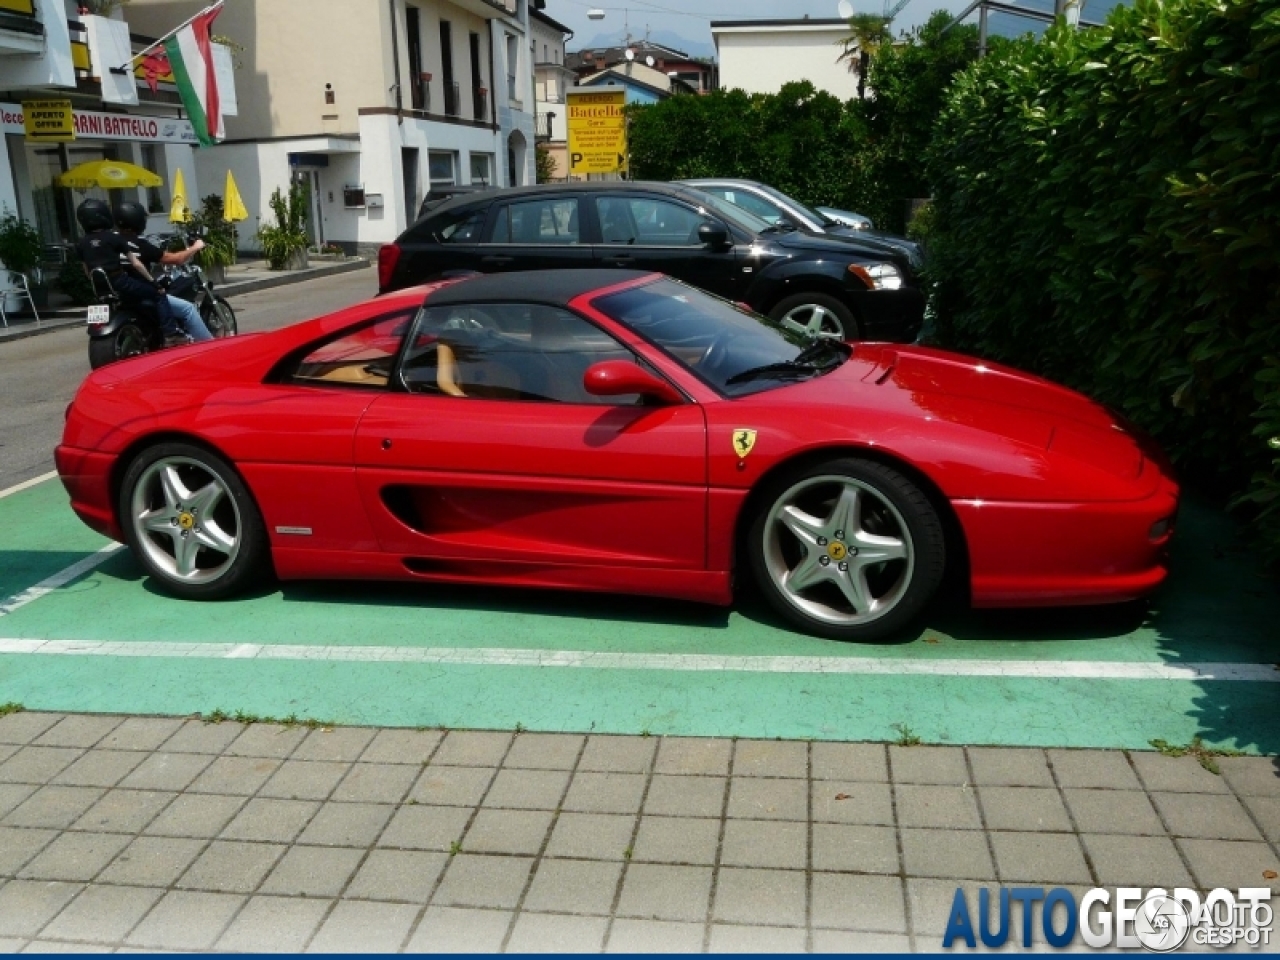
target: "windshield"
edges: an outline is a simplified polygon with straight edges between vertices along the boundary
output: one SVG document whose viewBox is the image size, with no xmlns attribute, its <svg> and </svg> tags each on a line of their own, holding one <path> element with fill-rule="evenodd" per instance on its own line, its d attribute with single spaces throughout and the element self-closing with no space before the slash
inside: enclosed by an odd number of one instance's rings
<svg viewBox="0 0 1280 960">
<path fill-rule="evenodd" d="M 771 187 L 763 186 L 764 191 L 790 205 L 811 221 L 820 224 L 829 224 L 834 222 L 828 217 L 822 214 L 813 208 L 803 204 L 791 197 L 782 193 Z"/>
<path fill-rule="evenodd" d="M 773 229 L 773 225 L 749 212 L 714 195 L 700 189 L 689 187 L 690 191 L 696 195 L 696 202 L 713 211 L 741 229 L 757 234 Z"/>
<path fill-rule="evenodd" d="M 775 322 L 673 280 L 665 279 L 598 298 L 591 305 L 613 319 L 623 323 L 687 367 L 698 377 L 724 395 L 740 396 L 825 374 L 845 361 L 852 352 L 841 341 L 811 340 L 780 327 Z"/>
</svg>

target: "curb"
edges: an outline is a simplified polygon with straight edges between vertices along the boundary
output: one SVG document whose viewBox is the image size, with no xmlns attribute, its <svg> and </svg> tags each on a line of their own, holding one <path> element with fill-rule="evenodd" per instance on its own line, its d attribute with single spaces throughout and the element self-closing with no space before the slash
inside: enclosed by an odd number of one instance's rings
<svg viewBox="0 0 1280 960">
<path fill-rule="evenodd" d="M 351 272 L 371 266 L 371 261 L 363 258 L 354 258 L 298 271 L 282 272 L 277 275 L 237 283 L 218 285 L 215 289 L 217 294 L 229 299 L 238 295 L 306 281 L 312 279 Z M 19 340 L 70 327 L 83 326 L 85 322 L 83 308 L 74 310 L 74 316 L 65 316 L 68 311 L 49 312 L 39 326 L 25 324 L 21 327 L 0 327 L 0 344 L 10 341 Z"/>
<path fill-rule="evenodd" d="M 300 282 L 315 278 L 346 273 L 371 266 L 371 261 L 363 258 L 353 258 L 348 260 L 336 262 L 299 271 L 280 272 L 276 275 L 238 283 L 218 285 L 215 289 L 219 295 L 229 298 L 242 294 Z"/>
</svg>

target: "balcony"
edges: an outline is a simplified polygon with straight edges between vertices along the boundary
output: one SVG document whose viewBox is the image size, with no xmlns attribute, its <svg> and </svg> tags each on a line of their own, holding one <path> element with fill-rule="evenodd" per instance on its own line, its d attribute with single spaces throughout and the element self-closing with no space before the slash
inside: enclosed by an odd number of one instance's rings
<svg viewBox="0 0 1280 960">
<path fill-rule="evenodd" d="M 445 81 L 443 85 L 444 91 L 444 112 L 446 116 L 453 117 L 459 117 L 461 113 L 460 91 L 459 84 L 455 81 Z"/>
<path fill-rule="evenodd" d="M 488 90 L 484 87 L 475 87 L 473 90 L 473 118 L 477 121 L 486 121 L 488 117 Z"/>
<path fill-rule="evenodd" d="M 3 0 L 0 4 L 0 55 L 11 54 L 16 55 L 44 52 L 45 28 L 37 17 L 34 0 Z"/>
<path fill-rule="evenodd" d="M 540 142 L 549 141 L 554 139 L 554 120 L 557 115 L 553 112 L 539 113 L 535 115 L 535 141 Z"/>
</svg>

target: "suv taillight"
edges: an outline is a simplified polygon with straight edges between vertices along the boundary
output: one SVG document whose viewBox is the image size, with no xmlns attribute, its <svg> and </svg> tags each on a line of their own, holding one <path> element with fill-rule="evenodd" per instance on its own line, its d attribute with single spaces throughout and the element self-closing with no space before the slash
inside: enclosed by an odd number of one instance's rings
<svg viewBox="0 0 1280 960">
<path fill-rule="evenodd" d="M 378 254 L 378 279 L 380 292 L 386 292 L 390 287 L 393 275 L 401 253 L 401 249 L 397 244 L 393 243 L 380 247 Z"/>
</svg>

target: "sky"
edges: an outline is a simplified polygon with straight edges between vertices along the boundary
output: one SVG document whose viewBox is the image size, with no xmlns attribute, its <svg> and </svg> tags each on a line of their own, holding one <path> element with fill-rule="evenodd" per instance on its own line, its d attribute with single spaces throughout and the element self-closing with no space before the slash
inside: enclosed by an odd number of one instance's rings
<svg viewBox="0 0 1280 960">
<path fill-rule="evenodd" d="M 598 35 L 620 33 L 626 23 L 634 37 L 644 37 L 646 26 L 654 32 L 669 31 L 696 43 L 712 45 L 709 24 L 712 20 L 740 20 L 765 18 L 838 17 L 838 0 L 599 0 L 547 0 L 545 13 L 576 32 L 567 45 L 570 50 L 580 49 Z M 957 12 L 967 5 L 966 0 L 910 0 L 892 23 L 895 32 L 922 24 L 935 9 L 946 9 Z M 849 0 L 856 13 L 883 13 L 885 0 Z M 604 20 L 588 20 L 589 9 L 605 10 Z"/>
</svg>

